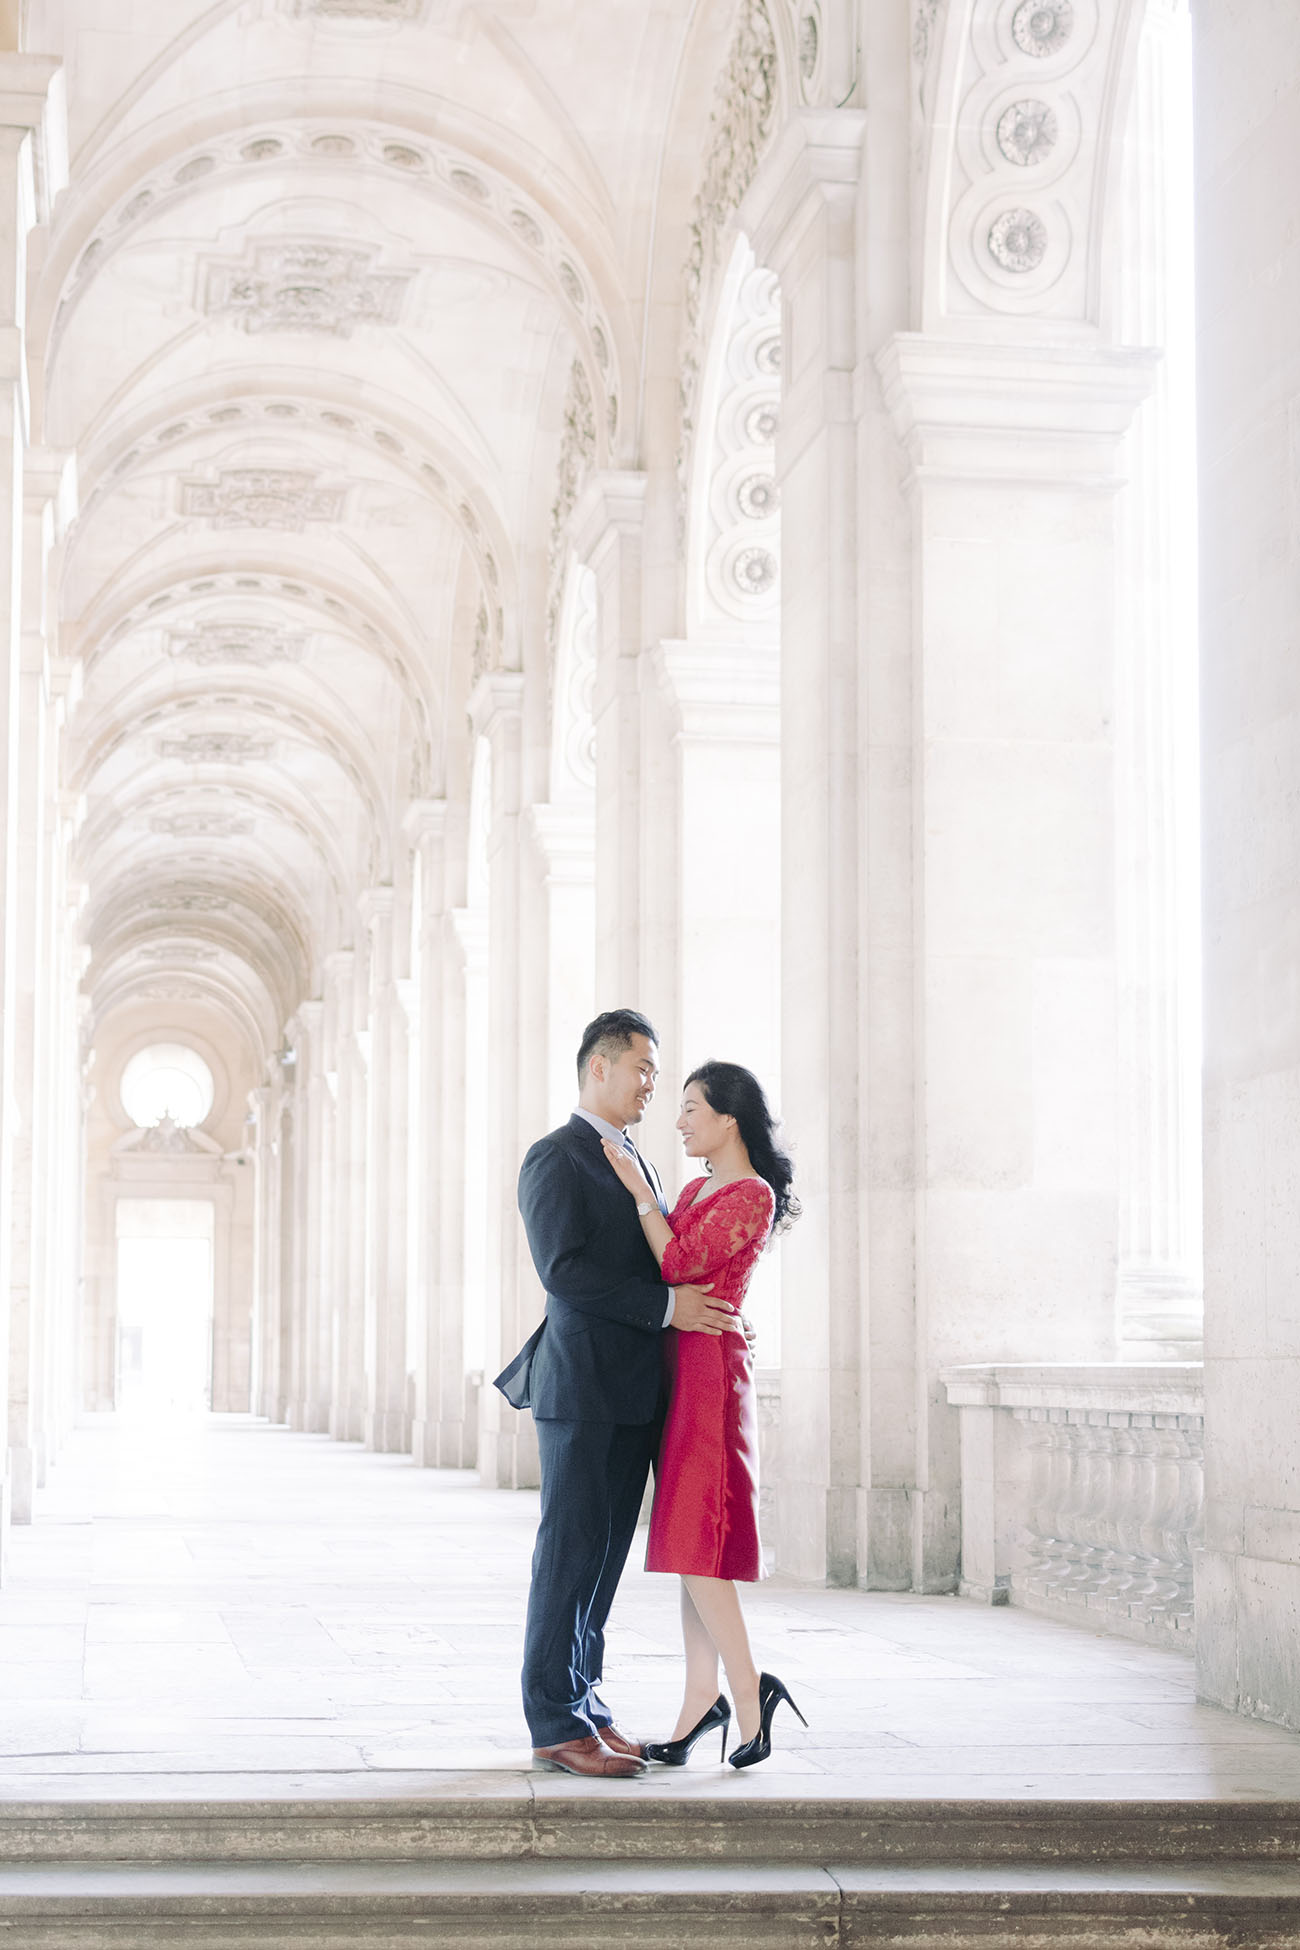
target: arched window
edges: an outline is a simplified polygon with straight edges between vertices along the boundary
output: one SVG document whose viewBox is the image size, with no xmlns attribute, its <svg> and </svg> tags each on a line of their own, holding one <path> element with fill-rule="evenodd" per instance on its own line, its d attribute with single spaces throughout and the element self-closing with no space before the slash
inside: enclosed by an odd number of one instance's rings
<svg viewBox="0 0 1300 1950">
<path fill-rule="evenodd" d="M 194 1050 L 179 1044 L 156 1044 L 139 1051 L 125 1065 L 119 1088 L 122 1106 L 134 1124 L 142 1128 L 157 1125 L 165 1116 L 178 1126 L 188 1128 L 201 1124 L 213 1106 L 214 1082 L 208 1065 Z"/>
</svg>

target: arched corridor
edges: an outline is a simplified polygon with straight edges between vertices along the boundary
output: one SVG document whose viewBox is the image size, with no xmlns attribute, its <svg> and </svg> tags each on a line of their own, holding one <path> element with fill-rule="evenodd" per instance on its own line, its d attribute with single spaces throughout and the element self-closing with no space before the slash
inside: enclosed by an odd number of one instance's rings
<svg viewBox="0 0 1300 1950">
<path fill-rule="evenodd" d="M 0 1273 L 7 1385 L 3 1523 L 17 1567 L 83 1417 L 115 1416 L 123 1446 L 211 1410 L 237 1451 L 353 1468 L 513 1538 L 538 1477 L 534 1426 L 490 1386 L 543 1307 L 514 1202 L 523 1151 L 572 1109 L 577 1038 L 596 1009 L 635 1003 L 656 1023 L 665 1067 L 644 1143 L 673 1184 L 678 1079 L 711 1055 L 751 1064 L 784 1113 L 804 1212 L 756 1285 L 766 1542 L 782 1578 L 866 1599 L 940 1597 L 1080 1621 L 1161 1658 L 1195 1651 L 1204 1699 L 1300 1730 L 1300 1690 L 1282 1629 L 1300 1593 L 1294 1428 L 1295 906 L 1290 622 L 1295 592 L 1293 245 L 1237 222 L 1236 173 L 1287 230 L 1289 31 L 1244 38 L 1229 63 L 1219 0 L 600 0 L 0 0 L 5 686 L 0 688 Z M 1274 102 L 1259 140 L 1233 76 L 1251 74 Z"/>
</svg>

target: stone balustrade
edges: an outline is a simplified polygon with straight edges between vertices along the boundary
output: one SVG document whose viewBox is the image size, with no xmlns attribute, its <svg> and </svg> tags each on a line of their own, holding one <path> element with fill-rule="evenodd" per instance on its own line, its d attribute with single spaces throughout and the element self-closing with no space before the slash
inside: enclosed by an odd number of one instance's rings
<svg viewBox="0 0 1300 1950">
<path fill-rule="evenodd" d="M 981 1603 L 1011 1603 L 1106 1631 L 1190 1650 L 1193 1642 L 1192 1560 L 1199 1539 L 1203 1498 L 1201 1365 L 1186 1363 L 1093 1366 L 1000 1364 L 948 1368 L 940 1378 L 960 1416 L 962 1535 L 960 1593 Z"/>
</svg>

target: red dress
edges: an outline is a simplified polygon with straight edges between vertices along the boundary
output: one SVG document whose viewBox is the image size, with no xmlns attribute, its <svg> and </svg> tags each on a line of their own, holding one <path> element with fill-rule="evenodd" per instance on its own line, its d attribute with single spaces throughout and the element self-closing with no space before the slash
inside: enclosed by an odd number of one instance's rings
<svg viewBox="0 0 1300 1950">
<path fill-rule="evenodd" d="M 763 1575 L 758 1528 L 758 1427 L 752 1359 L 740 1331 L 714 1336 L 668 1328 L 664 1338 L 671 1398 L 658 1458 L 646 1561 L 646 1569 L 753 1582 Z M 739 1179 L 692 1203 L 708 1179 L 699 1178 L 686 1186 L 668 1220 L 674 1235 L 663 1256 L 662 1277 L 670 1284 L 712 1285 L 714 1299 L 738 1313 L 752 1273 L 770 1232 L 775 1204 L 773 1190 L 762 1178 Z"/>
</svg>

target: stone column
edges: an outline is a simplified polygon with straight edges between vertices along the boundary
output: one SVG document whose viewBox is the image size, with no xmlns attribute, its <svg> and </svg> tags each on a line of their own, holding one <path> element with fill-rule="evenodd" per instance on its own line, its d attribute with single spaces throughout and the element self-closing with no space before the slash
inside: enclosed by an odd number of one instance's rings
<svg viewBox="0 0 1300 1950">
<path fill-rule="evenodd" d="M 266 1415 L 272 1358 L 269 1320 L 273 1309 L 277 1264 L 277 1240 L 275 1228 L 275 1180 L 278 1163 L 273 1151 L 272 1091 L 265 1085 L 250 1090 L 248 1099 L 252 1122 L 248 1145 L 253 1171 L 253 1293 L 250 1403 L 253 1414 Z"/>
<path fill-rule="evenodd" d="M 353 950 L 337 950 L 325 963 L 326 1085 L 333 1098 L 328 1213 L 331 1278 L 328 1345 L 329 1373 L 329 1434 L 340 1440 L 361 1441 L 364 1431 L 365 1405 L 365 1089 L 364 1068 L 355 1038 L 358 975 Z"/>
<path fill-rule="evenodd" d="M 366 1146 L 367 1196 L 366 1220 L 365 1365 L 367 1394 L 365 1430 L 366 1446 L 384 1452 L 402 1452 L 409 1447 L 406 1348 L 406 1146 L 408 1071 L 404 1015 L 396 988 L 394 941 L 395 893 L 390 885 L 368 889 L 359 906 L 368 931 L 370 968 Z"/>
<path fill-rule="evenodd" d="M 799 1150 L 799 1187 L 806 1215 L 783 1249 L 782 1477 L 777 1492 L 779 1563 L 795 1575 L 852 1583 L 858 1576 L 860 1545 L 860 1269 L 859 936 L 856 439 L 853 386 L 856 363 L 855 226 L 864 117 L 849 110 L 796 112 L 763 163 L 739 214 L 760 262 L 777 272 L 782 289 L 784 364 L 782 411 L 776 453 L 782 512 L 781 690 L 782 1102 Z"/>
<path fill-rule="evenodd" d="M 1196 1577 L 1198 1687 L 1204 1698 L 1245 1713 L 1300 1728 L 1296 1619 L 1300 1609 L 1300 993 L 1300 663 L 1295 642 L 1300 593 L 1300 334 L 1300 9 L 1244 10 L 1220 0 L 1205 0 L 1193 10 L 1198 295 L 1205 964 L 1205 1355 L 1206 1533 Z"/>
<path fill-rule="evenodd" d="M 916 1585 L 944 1589 L 957 1573 L 957 1427 L 936 1377 L 952 1360 L 1113 1360 L 1117 1234 L 1114 658 L 1115 508 L 1124 434 L 1151 381 L 1149 354 L 897 335 L 877 361 L 911 467 L 915 575 L 913 735 L 917 1319 L 918 1372 Z"/>
<path fill-rule="evenodd" d="M 523 821 L 532 872 L 524 906 L 527 934 L 534 948 L 529 961 L 535 973 L 530 995 L 535 1032 L 545 1053 L 544 1092 L 538 1090 L 533 1108 L 537 1136 L 568 1118 L 577 1094 L 575 1054 L 582 1027 L 597 1011 L 593 949 L 595 930 L 595 838 L 591 813 L 586 807 L 541 802 L 530 807 Z"/>
<path fill-rule="evenodd" d="M 331 1154 L 324 1046 L 324 1007 L 321 1001 L 306 1001 L 296 1010 L 296 1091 L 301 1162 L 302 1235 L 293 1368 L 294 1386 L 288 1409 L 290 1427 L 305 1432 L 324 1432 L 329 1422 L 331 1249 L 332 1203 L 329 1194 Z"/>
<path fill-rule="evenodd" d="M 467 1421 L 465 1341 L 465 1109 L 467 1082 L 465 962 L 448 899 L 452 878 L 450 852 L 460 833 L 456 810 L 443 801 L 417 801 L 407 810 L 406 829 L 419 851 L 421 902 L 418 1006 L 421 1026 L 418 1111 L 423 1164 L 416 1232 L 417 1273 L 423 1318 L 423 1359 L 416 1371 L 412 1448 L 416 1461 L 432 1467 L 471 1467 L 476 1453 L 477 1429 Z"/>
<path fill-rule="evenodd" d="M 0 539 L 0 797 L 0 1296 L 0 1396 L 7 1424 L 0 1434 L 4 1471 L 0 1487 L 0 1543 L 7 1525 L 9 1494 L 7 1405 L 8 1392 L 9 1300 L 14 1217 L 13 1194 L 18 1144 L 28 1144 L 19 1127 L 18 1026 L 20 848 L 34 838 L 21 824 L 20 756 L 25 746 L 22 727 L 22 602 L 24 498 L 23 467 L 27 440 L 24 342 L 27 236 L 65 180 L 60 64 L 52 58 L 0 52 Z M 23 1400 L 30 1400 L 29 1336 L 25 1319 L 22 1324 Z M 25 1479 L 29 1476 L 30 1427 L 19 1430 L 19 1462 Z"/>
<path fill-rule="evenodd" d="M 488 845 L 488 1074 L 481 1084 L 488 1091 L 486 1165 L 487 1182 L 485 1275 L 486 1297 L 485 1374 L 489 1381 L 532 1330 L 542 1305 L 516 1208 L 515 1190 L 522 1149 L 520 1106 L 521 1009 L 525 987 L 536 982 L 533 968 L 525 969 L 520 936 L 520 804 L 522 781 L 522 674 L 497 670 L 481 678 L 469 702 L 475 735 L 487 738 L 491 752 L 492 805 Z M 496 1487 L 529 1487 L 537 1482 L 536 1444 L 530 1417 L 510 1409 L 498 1392 L 486 1385 L 480 1394 L 479 1467 L 484 1483 Z"/>
<path fill-rule="evenodd" d="M 597 643 L 593 712 L 596 753 L 596 991 L 603 1007 L 636 1006 L 642 978 L 642 945 L 654 917 L 646 910 L 641 780 L 642 773 L 641 652 L 643 645 L 641 564 L 646 478 L 640 473 L 602 473 L 591 476 L 573 512 L 570 530 L 578 557 L 593 570 L 597 587 Z"/>
<path fill-rule="evenodd" d="M 1150 399 L 1140 407 L 1129 442 L 1128 483 L 1119 503 L 1116 736 L 1117 777 L 1120 1118 L 1122 1163 L 1118 1282 L 1119 1352 L 1134 1361 L 1197 1359 L 1201 1352 L 1200 1024 L 1195 579 L 1191 571 L 1195 541 L 1194 358 L 1188 24 L 1184 0 L 1149 0 L 1138 42 L 1115 245 L 1117 332 L 1125 343 L 1163 348 Z"/>
</svg>

